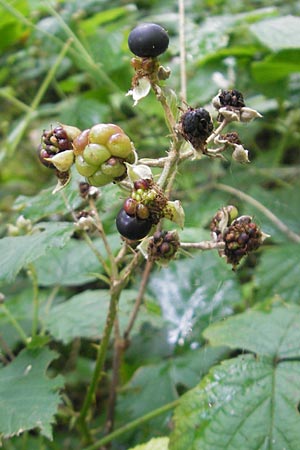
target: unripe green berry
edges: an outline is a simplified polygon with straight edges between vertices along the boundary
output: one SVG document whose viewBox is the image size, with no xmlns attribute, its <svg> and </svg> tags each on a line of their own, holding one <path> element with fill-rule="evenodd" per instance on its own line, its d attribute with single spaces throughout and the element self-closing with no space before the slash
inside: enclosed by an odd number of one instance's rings
<svg viewBox="0 0 300 450">
<path fill-rule="evenodd" d="M 118 126 L 114 124 L 97 124 L 93 126 L 90 130 L 89 137 L 89 142 L 91 143 L 95 143 L 103 145 L 105 145 L 109 139 L 113 134 L 122 133 L 123 133 L 123 130 Z"/>
<path fill-rule="evenodd" d="M 106 175 L 108 175 L 114 178 L 116 178 L 120 177 L 125 173 L 126 169 L 125 165 L 117 158 L 111 157 L 105 162 L 101 165 L 101 171 Z"/>
<path fill-rule="evenodd" d="M 82 155 L 77 155 L 75 162 L 75 165 L 77 170 L 79 174 L 83 176 L 88 177 L 92 175 L 96 172 L 97 168 L 98 167 L 89 164 L 84 160 Z"/>
<path fill-rule="evenodd" d="M 122 133 L 116 133 L 110 137 L 107 143 L 107 146 L 112 155 L 118 157 L 123 158 L 125 159 L 132 151 L 133 150 L 131 142 L 129 138 L 126 134 Z"/>
<path fill-rule="evenodd" d="M 126 158 L 126 162 L 131 163 L 129 164 L 134 164 L 136 161 L 136 155 L 134 151 L 131 151 L 127 157 Z"/>
<path fill-rule="evenodd" d="M 99 169 L 91 176 L 87 179 L 89 184 L 93 186 L 99 187 L 108 184 L 113 181 L 113 177 L 105 174 Z"/>
<path fill-rule="evenodd" d="M 93 143 L 89 143 L 85 148 L 82 155 L 86 163 L 98 167 L 105 161 L 110 158 L 111 155 L 108 149 L 103 145 Z"/>
</svg>

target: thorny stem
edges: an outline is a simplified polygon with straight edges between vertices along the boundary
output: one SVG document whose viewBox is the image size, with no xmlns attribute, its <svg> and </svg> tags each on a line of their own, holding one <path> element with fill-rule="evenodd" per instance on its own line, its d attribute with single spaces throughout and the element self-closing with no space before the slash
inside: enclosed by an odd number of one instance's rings
<svg viewBox="0 0 300 450">
<path fill-rule="evenodd" d="M 123 350 L 123 341 L 121 338 L 118 317 L 116 317 L 114 325 L 114 347 L 112 369 L 112 377 L 109 396 L 107 410 L 106 423 L 105 430 L 105 434 L 109 434 L 113 430 L 114 426 L 114 421 L 115 407 L 117 395 L 117 389 L 119 382 L 119 375 Z"/>
<path fill-rule="evenodd" d="M 95 395 L 98 384 L 104 374 L 102 372 L 106 356 L 113 326 L 116 317 L 117 311 L 117 307 L 122 287 L 122 283 L 117 283 L 111 287 L 111 296 L 110 300 L 109 309 L 103 334 L 98 350 L 97 354 L 96 363 L 92 378 L 86 394 L 82 408 L 79 415 L 79 425 L 83 431 L 86 431 L 86 418 L 90 408 L 94 400 Z"/>
<path fill-rule="evenodd" d="M 223 191 L 228 192 L 234 195 L 250 204 L 263 213 L 276 227 L 282 232 L 293 242 L 300 243 L 300 236 L 288 228 L 288 226 L 283 223 L 279 218 L 260 202 L 249 195 L 233 187 L 220 183 L 216 183 L 211 186 L 214 188 Z"/>
<path fill-rule="evenodd" d="M 167 412 L 175 408 L 179 403 L 179 399 L 167 404 L 166 404 L 161 407 L 156 409 L 145 415 L 128 423 L 122 427 L 121 427 L 110 434 L 104 437 L 97 441 L 92 445 L 85 448 L 82 450 L 99 450 L 100 447 L 110 442 L 128 432 L 149 421 L 154 418 Z"/>
<path fill-rule="evenodd" d="M 103 368 L 107 352 L 112 330 L 117 314 L 117 307 L 121 293 L 128 281 L 128 279 L 132 272 L 136 267 L 140 259 L 141 254 L 137 253 L 131 262 L 121 274 L 119 279 L 112 279 L 111 284 L 111 292 L 110 303 L 102 338 L 97 352 L 96 363 L 92 379 L 87 391 L 82 408 L 79 414 L 78 423 L 87 439 L 90 439 L 90 433 L 86 425 L 86 418 L 94 399 L 97 386 L 103 375 Z"/>
</svg>

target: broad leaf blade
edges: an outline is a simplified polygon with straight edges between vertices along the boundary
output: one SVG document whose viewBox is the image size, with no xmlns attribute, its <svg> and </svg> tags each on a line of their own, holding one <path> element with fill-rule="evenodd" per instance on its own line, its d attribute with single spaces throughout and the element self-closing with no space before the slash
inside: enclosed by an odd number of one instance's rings
<svg viewBox="0 0 300 450">
<path fill-rule="evenodd" d="M 165 318 L 169 325 L 169 340 L 173 343 L 187 339 L 193 339 L 198 340 L 203 329 L 212 321 L 220 319 L 233 313 L 235 305 L 240 302 L 241 296 L 236 276 L 218 255 L 207 252 L 190 259 L 176 261 L 152 276 L 150 282 L 150 290 L 160 304 Z"/>
<path fill-rule="evenodd" d="M 291 303 L 299 303 L 300 298 L 299 283 L 300 249 L 300 247 L 294 244 L 286 244 L 266 249 L 263 253 L 260 262 L 254 275 L 254 280 L 257 292 L 257 298 L 263 298 L 272 297 L 276 295 L 281 297 L 285 301 Z"/>
<path fill-rule="evenodd" d="M 61 247 L 67 242 L 74 230 L 74 225 L 70 223 L 65 223 L 43 223 L 38 225 L 36 232 L 30 235 L 13 237 L 6 237 L 0 240 L 0 252 L 1 256 L 0 277 L 0 281 L 9 283 L 14 279 L 20 270 L 36 260 L 37 258 L 46 253 L 49 248 L 57 247 Z"/>
<path fill-rule="evenodd" d="M 0 370 L 0 436 L 7 437 L 22 433 L 24 431 L 39 428 L 42 434 L 50 439 L 52 438 L 52 433 L 51 426 L 54 421 L 54 414 L 56 413 L 60 399 L 57 390 L 63 386 L 63 381 L 62 377 L 58 377 L 51 379 L 45 377 L 45 372 L 51 361 L 57 357 L 55 353 L 46 349 L 41 350 L 23 350 L 15 359 L 11 364 L 5 367 Z"/>
<path fill-rule="evenodd" d="M 182 397 L 182 401 L 175 414 L 175 429 L 171 436 L 169 450 L 210 450 L 214 449 L 231 450 L 241 449 L 246 450 L 277 450 L 281 449 L 295 450 L 299 448 L 300 431 L 297 407 L 300 397 L 300 367 L 299 362 L 285 362 L 275 365 L 271 359 L 257 359 L 252 355 L 245 355 L 232 360 L 226 361 L 214 368 L 196 388 L 190 391 Z"/>
<path fill-rule="evenodd" d="M 58 248 L 53 248 L 37 260 L 37 272 L 39 284 L 43 286 L 61 285 L 62 286 L 75 286 L 84 284 L 96 280 L 98 273 L 103 273 L 103 268 L 95 255 L 85 241 L 76 239 L 71 239 L 62 249 Z M 108 241 L 113 251 L 119 249 L 119 235 L 108 235 Z M 105 255 L 103 242 L 100 238 L 94 241 L 95 247 L 99 250 L 102 255 Z"/>
<path fill-rule="evenodd" d="M 63 341 L 66 344 L 70 342 L 76 337 L 80 337 L 92 339 L 99 339 L 102 335 L 106 320 L 110 298 L 109 290 L 101 290 L 87 290 L 74 296 L 70 299 L 53 307 L 48 315 L 45 319 L 45 326 L 55 339 Z M 121 329 L 125 329 L 128 323 L 129 317 L 134 305 L 137 292 L 129 289 L 122 292 L 118 308 L 119 320 Z M 146 302 L 141 308 L 138 320 L 136 322 L 133 332 L 137 331 L 143 322 L 153 322 L 157 326 L 161 323 L 160 315 L 154 311 L 148 310 Z"/>
<path fill-rule="evenodd" d="M 285 305 L 277 304 L 271 305 L 267 303 L 256 310 L 250 310 L 244 313 L 231 317 L 224 321 L 213 324 L 204 331 L 204 337 L 209 340 L 212 345 L 225 345 L 235 349 L 241 349 L 254 352 L 259 355 L 264 355 L 275 358 L 300 358 L 300 307 L 295 305 Z"/>
<path fill-rule="evenodd" d="M 284 17 L 279 17 L 271 19 L 267 19 L 251 25 L 250 30 L 254 33 L 261 43 L 275 52 L 285 49 L 300 48 L 300 35 L 299 31 L 300 27 L 300 17 L 289 15 Z"/>
</svg>

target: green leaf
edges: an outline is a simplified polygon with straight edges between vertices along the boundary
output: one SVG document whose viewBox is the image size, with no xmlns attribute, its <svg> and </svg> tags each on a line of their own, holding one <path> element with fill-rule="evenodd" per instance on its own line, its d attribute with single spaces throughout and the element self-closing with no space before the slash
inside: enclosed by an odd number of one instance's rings
<svg viewBox="0 0 300 450">
<path fill-rule="evenodd" d="M 81 337 L 93 339 L 100 339 L 104 328 L 109 305 L 110 295 L 108 290 L 87 290 L 75 296 L 65 302 L 55 306 L 51 310 L 49 314 L 45 319 L 45 326 L 55 339 L 60 340 L 67 344 L 77 337 Z M 133 290 L 123 290 L 118 307 L 120 325 L 123 329 L 128 323 L 129 315 L 133 308 L 137 292 Z M 135 330 L 137 330 L 143 322 L 149 322 L 160 323 L 160 316 L 156 313 L 147 308 L 147 302 L 141 308 L 139 317 L 135 324 Z"/>
<path fill-rule="evenodd" d="M 160 304 L 166 321 L 169 323 L 169 338 L 172 343 L 185 340 L 198 340 L 202 329 L 212 321 L 220 319 L 233 313 L 234 307 L 241 299 L 240 289 L 235 275 L 221 258 L 211 252 L 206 252 L 189 259 L 181 260 L 172 262 L 169 267 L 161 270 L 152 275 L 149 286 L 151 292 Z"/>
<path fill-rule="evenodd" d="M 85 241 L 72 239 L 62 248 L 53 248 L 45 255 L 38 259 L 37 264 L 37 272 L 39 284 L 43 286 L 59 285 L 64 286 L 74 286 L 81 285 L 96 279 L 98 274 L 103 272 L 103 268 L 95 255 Z M 119 248 L 120 238 L 118 234 L 108 236 L 109 243 L 114 251 Z M 104 255 L 104 247 L 102 239 L 97 239 L 94 243 L 95 247 Z"/>
<path fill-rule="evenodd" d="M 25 218 L 35 222 L 44 218 L 55 215 L 66 215 L 69 211 L 66 206 L 65 198 L 69 206 L 74 210 L 78 208 L 82 202 L 82 198 L 80 198 L 78 186 L 79 180 L 79 176 L 73 173 L 71 182 L 64 190 L 63 196 L 61 193 L 53 194 L 53 188 L 56 182 L 54 179 L 52 187 L 42 190 L 35 196 L 30 197 L 28 196 L 19 196 L 14 203 L 14 209 L 20 212 Z"/>
<path fill-rule="evenodd" d="M 204 378 L 200 384 L 182 397 L 180 405 L 176 410 L 174 419 L 175 429 L 170 438 L 169 450 L 176 450 L 210 450 L 214 449 L 231 450 L 241 449 L 246 450 L 297 450 L 299 446 L 300 432 L 298 406 L 300 398 L 300 366 L 299 361 L 290 361 L 274 364 L 272 359 L 257 358 L 252 355 L 245 355 L 224 362 L 215 368 Z"/>
<path fill-rule="evenodd" d="M 273 54 L 262 61 L 257 62 L 253 62 L 251 66 L 252 73 L 255 80 L 261 83 L 268 83 L 284 79 L 293 73 L 299 72 L 299 61 L 300 53 L 298 49 L 296 50 L 286 50 L 279 53 Z"/>
<path fill-rule="evenodd" d="M 132 420 L 142 416 L 155 409 L 178 398 L 180 393 L 195 386 L 199 381 L 208 371 L 210 367 L 220 361 L 228 351 L 225 347 L 211 348 L 205 347 L 200 349 L 188 352 L 184 355 L 168 359 L 160 363 L 139 367 L 132 377 L 130 381 L 123 387 L 118 400 L 118 410 L 120 415 L 126 413 L 126 418 Z M 134 401 L 138 392 L 139 397 L 139 401 Z"/>
<path fill-rule="evenodd" d="M 160 438 L 154 438 L 144 444 L 136 446 L 135 447 L 130 449 L 131 450 L 168 450 L 169 437 L 162 437 Z"/>
<path fill-rule="evenodd" d="M 299 345 L 300 335 L 300 307 L 296 305 L 282 305 L 281 302 L 275 303 L 266 302 L 255 309 L 249 310 L 244 313 L 226 319 L 225 321 L 213 324 L 206 329 L 203 334 L 206 339 L 213 345 L 225 345 L 231 348 L 251 351 L 259 355 L 263 355 L 275 358 L 291 358 L 300 357 L 300 349 Z"/>
<path fill-rule="evenodd" d="M 251 32 L 258 38 L 261 43 L 275 52 L 285 49 L 300 48 L 300 17 L 289 15 L 288 16 L 268 19 L 252 24 L 250 27 Z"/>
<path fill-rule="evenodd" d="M 12 281 L 21 269 L 27 266 L 41 256 L 46 253 L 48 249 L 55 247 L 62 247 L 69 239 L 74 230 L 74 226 L 72 223 L 62 222 L 60 223 L 41 223 L 35 227 L 33 234 L 24 236 L 10 237 L 6 237 L 0 240 L 0 253 L 2 256 L 0 266 L 0 280 L 8 283 Z"/>
<path fill-rule="evenodd" d="M 288 244 L 286 245 L 281 245 L 268 248 L 262 254 L 260 262 L 254 275 L 254 280 L 256 288 L 256 298 L 263 298 L 272 297 L 276 295 L 280 297 L 287 302 L 292 303 L 300 303 L 299 282 L 300 248 L 295 244 Z"/>
<path fill-rule="evenodd" d="M 51 440 L 52 434 L 51 425 L 54 421 L 54 416 L 57 410 L 60 399 L 57 390 L 63 386 L 63 380 L 61 376 L 54 379 L 50 379 L 45 376 L 46 370 L 52 360 L 56 358 L 56 354 L 48 349 L 41 350 L 24 350 L 7 366 L 0 370 L 0 435 L 3 437 L 8 437 L 22 433 L 24 431 L 39 428 L 42 434 Z"/>
</svg>

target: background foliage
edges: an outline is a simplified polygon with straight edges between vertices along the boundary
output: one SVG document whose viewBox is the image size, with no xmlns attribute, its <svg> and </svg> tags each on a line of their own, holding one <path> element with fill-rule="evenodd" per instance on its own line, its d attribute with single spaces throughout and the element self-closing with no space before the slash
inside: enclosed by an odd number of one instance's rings
<svg viewBox="0 0 300 450">
<path fill-rule="evenodd" d="M 205 160 L 184 163 L 177 178 L 174 196 L 182 201 L 186 214 L 186 227 L 181 233 L 182 239 L 193 241 L 209 238 L 209 220 L 224 204 L 235 204 L 241 213 L 253 215 L 271 237 L 260 251 L 248 258 L 236 273 L 212 252 L 192 255 L 193 259 L 179 258 L 166 268 L 153 271 L 142 310 L 131 335 L 131 344 L 122 362 L 116 421 L 118 428 L 180 398 L 174 417 L 167 411 L 118 436 L 112 443 L 112 449 L 166 449 L 183 450 L 248 449 L 297 450 L 299 438 L 300 367 L 299 362 L 299 222 L 300 36 L 299 2 L 268 1 L 186 0 L 186 34 L 188 102 L 191 106 L 208 106 L 220 87 L 235 87 L 243 92 L 247 105 L 261 111 L 263 119 L 239 128 L 239 133 L 250 153 L 251 165 L 241 166 L 232 161 Z M 133 26 L 142 21 L 157 21 L 169 31 L 170 47 L 161 60 L 173 70 L 168 86 L 180 92 L 178 17 L 177 3 L 173 1 L 112 1 L 100 0 L 41 2 L 34 0 L 0 1 L 1 56 L 0 73 L 1 216 L 0 265 L 1 290 L 6 300 L 0 307 L 0 429 L 4 449 L 82 449 L 79 438 L 70 428 L 70 411 L 80 409 L 83 392 L 91 377 L 95 356 L 94 344 L 101 335 L 109 298 L 104 283 L 97 275 L 101 269 L 93 254 L 83 241 L 74 237 L 72 218 L 66 204 L 73 209 L 85 207 L 79 195 L 76 176 L 63 195 L 53 196 L 54 175 L 37 162 L 36 151 L 42 131 L 60 122 L 86 128 L 97 122 L 115 122 L 126 131 L 143 157 L 165 156 L 169 143 L 163 112 L 153 96 L 149 96 L 133 109 L 131 99 L 125 96 L 132 78 L 127 37 Z M 116 251 L 121 243 L 114 224 L 115 211 L 121 204 L 120 192 L 113 186 L 104 187 L 98 205 L 111 247 Z M 97 413 L 93 425 L 99 440 L 104 421 L 111 365 L 111 353 L 106 367 L 108 374 L 97 392 Z M 124 330 L 137 293 L 141 272 L 140 268 L 120 301 L 120 322 Z M 30 220 L 39 233 L 14 237 L 8 235 L 8 224 L 15 225 L 20 214 Z"/>
</svg>

